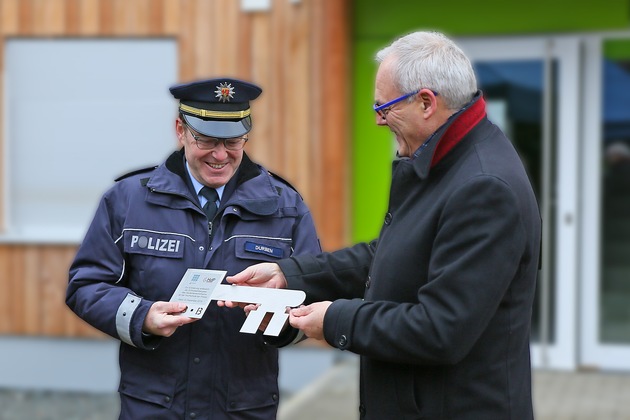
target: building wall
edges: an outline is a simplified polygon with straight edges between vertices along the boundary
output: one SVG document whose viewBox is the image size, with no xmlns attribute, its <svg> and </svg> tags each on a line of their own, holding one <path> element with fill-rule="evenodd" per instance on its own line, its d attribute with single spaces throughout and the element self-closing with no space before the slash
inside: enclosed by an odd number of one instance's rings
<svg viewBox="0 0 630 420">
<path fill-rule="evenodd" d="M 385 211 L 390 178 L 392 156 L 395 150 L 389 130 L 375 126 L 375 117 L 371 106 L 373 102 L 373 82 L 377 67 L 374 58 L 377 51 L 398 37 L 417 30 L 436 30 L 456 38 L 489 36 L 538 35 L 548 33 L 568 33 L 627 29 L 630 25 L 630 0 L 604 0 L 598 3 L 561 0 L 551 2 L 526 0 L 516 1 L 488 0 L 477 2 L 454 0 L 447 3 L 439 2 L 418 2 L 414 0 L 401 0 L 389 3 L 385 8 L 380 0 L 353 0 L 352 46 L 353 52 L 352 99 L 353 103 L 352 186 L 352 241 L 371 240 L 378 234 Z"/>
<path fill-rule="evenodd" d="M 113 38 L 164 37 L 176 39 L 179 53 L 179 81 L 226 75 L 252 80 L 263 87 L 264 93 L 252 106 L 256 124 L 250 136 L 261 140 L 248 144 L 248 153 L 256 160 L 288 180 L 300 191 L 312 210 L 324 249 L 332 249 L 347 243 L 347 212 L 349 121 L 348 101 L 350 88 L 348 84 L 349 53 L 347 30 L 348 2 L 336 0 L 273 0 L 267 10 L 252 12 L 241 11 L 241 1 L 231 0 L 0 0 L 0 72 L 4 71 L 4 45 L 8 39 L 18 37 L 67 38 Z M 0 173 L 0 334 L 87 337 L 100 335 L 71 314 L 64 304 L 67 270 L 78 244 L 63 243 L 17 243 L 2 240 L 2 232 L 6 232 L 4 174 Z M 11 139 L 0 134 L 0 162 L 4 162 Z M 0 127 L 4 112 L 4 103 L 0 103 Z M 0 99 L 4 89 L 0 79 Z"/>
</svg>

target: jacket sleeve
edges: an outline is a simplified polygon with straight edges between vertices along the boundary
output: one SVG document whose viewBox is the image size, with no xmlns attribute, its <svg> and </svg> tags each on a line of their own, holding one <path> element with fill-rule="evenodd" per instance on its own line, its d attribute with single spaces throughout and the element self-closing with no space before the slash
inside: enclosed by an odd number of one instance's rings
<svg viewBox="0 0 630 420">
<path fill-rule="evenodd" d="M 124 206 L 125 201 L 115 189 L 111 189 L 102 197 L 93 220 L 69 270 L 69 282 L 66 294 L 66 304 L 81 318 L 97 329 L 128 344 L 141 348 L 154 349 L 159 339 L 152 337 L 142 335 L 142 326 L 146 315 L 152 303 L 135 294 L 126 284 L 125 261 L 121 242 L 122 228 L 122 217 L 116 213 L 114 206 Z"/>
<path fill-rule="evenodd" d="M 279 265 L 287 280 L 288 288 L 296 290 L 302 290 L 306 292 L 306 304 L 327 300 L 334 300 L 344 298 L 361 298 L 365 290 L 365 284 L 376 244 L 375 240 L 371 243 L 360 243 L 348 248 L 329 253 L 302 255 L 279 261 Z"/>
<path fill-rule="evenodd" d="M 370 244 L 361 243 L 351 247 L 330 253 L 306 254 L 277 261 L 287 281 L 289 290 L 303 290 L 306 294 L 305 304 L 309 304 L 314 302 L 344 298 L 359 298 L 363 296 L 365 289 L 365 283 L 374 251 L 375 241 Z M 296 329 L 287 329 L 276 341 L 267 340 L 268 343 L 279 347 L 299 341 L 304 335 Z M 289 331 L 293 332 L 292 339 L 288 335 Z"/>
<path fill-rule="evenodd" d="M 321 247 L 312 216 L 312 215 L 304 203 L 300 201 L 299 206 L 300 210 L 298 212 L 299 215 L 294 226 L 292 235 L 293 243 L 293 251 L 292 256 L 308 254 L 317 254 L 321 252 Z"/>
<path fill-rule="evenodd" d="M 317 254 L 321 253 L 321 247 L 312 216 L 306 205 L 296 193 L 298 213 L 298 217 L 293 229 L 292 237 L 293 241 L 292 245 L 293 251 L 292 256 L 309 255 Z M 265 342 L 270 345 L 277 347 L 282 347 L 299 342 L 306 337 L 297 329 L 288 326 L 278 337 L 265 337 Z"/>
<path fill-rule="evenodd" d="M 526 229 L 515 194 L 504 182 L 492 177 L 477 177 L 454 192 L 448 200 L 436 232 L 429 265 L 428 282 L 418 288 L 417 302 L 337 300 L 328 308 L 324 321 L 324 333 L 326 341 L 333 346 L 384 361 L 403 363 L 430 364 L 456 363 L 467 355 L 491 322 L 514 279 L 530 262 L 523 257 L 526 253 Z M 521 315 L 512 314 L 515 318 L 524 319 Z M 519 295 L 512 297 L 506 299 L 519 299 Z"/>
</svg>

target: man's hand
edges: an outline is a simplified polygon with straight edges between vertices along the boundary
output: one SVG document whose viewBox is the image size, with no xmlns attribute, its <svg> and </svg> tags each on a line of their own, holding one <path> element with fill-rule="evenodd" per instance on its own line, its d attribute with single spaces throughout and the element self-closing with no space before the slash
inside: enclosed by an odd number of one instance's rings
<svg viewBox="0 0 630 420">
<path fill-rule="evenodd" d="M 260 263 L 249 267 L 233 276 L 228 276 L 226 279 L 229 283 L 246 286 L 272 288 L 286 288 L 287 284 L 286 278 L 278 265 L 274 263 Z M 232 308 L 240 306 L 245 309 L 246 313 L 256 309 L 255 305 L 248 306 L 252 303 L 250 302 L 217 301 L 217 305 Z"/>
<path fill-rule="evenodd" d="M 260 263 L 249 267 L 234 276 L 228 276 L 226 280 L 230 283 L 239 285 L 259 287 L 276 288 L 286 288 L 287 282 L 285 277 L 279 266 L 275 263 Z"/>
<path fill-rule="evenodd" d="M 187 310 L 186 304 L 175 302 L 156 301 L 150 308 L 145 318 L 143 325 L 143 332 L 159 336 L 170 337 L 176 330 L 180 326 L 197 321 L 197 319 L 177 315 Z"/>
<path fill-rule="evenodd" d="M 323 327 L 323 323 L 325 314 L 328 308 L 333 303 L 329 301 L 322 302 L 317 302 L 307 306 L 303 306 L 291 310 L 289 320 L 290 324 L 295 328 L 302 330 L 307 337 L 320 340 L 324 340 Z"/>
</svg>

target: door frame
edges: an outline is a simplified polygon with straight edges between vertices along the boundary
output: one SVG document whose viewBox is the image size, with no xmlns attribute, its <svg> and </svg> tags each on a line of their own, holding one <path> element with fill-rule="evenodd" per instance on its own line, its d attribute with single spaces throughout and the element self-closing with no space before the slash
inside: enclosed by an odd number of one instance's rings
<svg viewBox="0 0 630 420">
<path fill-rule="evenodd" d="M 604 344 L 599 341 L 600 323 L 600 314 L 601 252 L 602 246 L 601 239 L 602 162 L 601 144 L 603 135 L 602 124 L 603 106 L 602 59 L 603 44 L 606 39 L 619 38 L 630 39 L 630 31 L 591 34 L 583 36 L 583 52 L 582 67 L 584 71 L 584 97 L 589 99 L 582 101 L 581 118 L 581 129 L 585 140 L 581 142 L 582 194 L 580 229 L 582 236 L 580 250 L 580 284 L 581 288 L 580 313 L 580 364 L 589 368 L 599 369 L 630 370 L 630 345 Z"/>
<path fill-rule="evenodd" d="M 556 162 L 543 162 L 547 172 L 554 170 L 556 182 L 554 190 L 558 196 L 551 197 L 551 187 L 548 175 L 544 175 L 541 208 L 544 219 L 552 216 L 548 210 L 551 200 L 556 200 L 555 224 L 555 244 L 553 252 L 547 244 L 549 236 L 543 219 L 543 248 L 541 282 L 536 286 L 541 288 L 542 308 L 548 308 L 545 304 L 551 296 L 548 280 L 549 274 L 544 268 L 555 267 L 554 320 L 555 341 L 550 342 L 543 337 L 540 343 L 532 343 L 532 365 L 535 367 L 574 370 L 578 363 L 576 346 L 578 323 L 576 315 L 578 299 L 577 275 L 578 261 L 578 202 L 579 180 L 578 172 L 579 148 L 575 145 L 581 143 L 577 123 L 580 115 L 579 98 L 581 76 L 580 71 L 580 38 L 576 36 L 534 36 L 529 37 L 473 38 L 457 39 L 458 43 L 471 60 L 518 60 L 535 59 L 543 61 L 545 70 L 545 87 L 551 80 L 550 64 L 552 59 L 558 62 L 556 128 Z M 543 150 L 549 150 L 551 141 L 550 109 L 552 89 L 544 88 L 543 93 Z M 541 325 L 548 325 L 549 314 L 542 310 Z M 544 265 L 551 255 L 555 255 L 555 265 Z"/>
</svg>

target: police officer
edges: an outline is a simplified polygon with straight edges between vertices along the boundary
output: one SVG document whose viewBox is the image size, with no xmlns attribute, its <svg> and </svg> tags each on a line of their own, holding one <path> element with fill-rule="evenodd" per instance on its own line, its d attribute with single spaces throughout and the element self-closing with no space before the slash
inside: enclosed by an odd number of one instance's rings
<svg viewBox="0 0 630 420">
<path fill-rule="evenodd" d="M 221 269 L 234 274 L 255 263 L 321 251 L 311 214 L 299 194 L 283 180 L 251 161 L 244 151 L 252 125 L 250 103 L 263 91 L 257 86 L 240 80 L 222 78 L 175 85 L 169 90 L 179 102 L 179 115 L 175 122 L 176 134 L 181 147 L 159 166 L 123 176 L 103 195 L 93 220 L 70 268 L 66 302 L 76 314 L 96 328 L 120 340 L 120 381 L 121 419 L 275 419 L 278 405 L 278 354 L 275 347 L 292 343 L 298 331 L 289 329 L 269 346 L 267 336 L 238 333 L 246 317 L 242 310 L 218 307 L 213 301 L 199 321 L 178 314 L 186 310 L 184 303 L 168 302 L 187 268 Z"/>
</svg>

